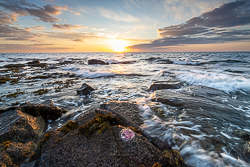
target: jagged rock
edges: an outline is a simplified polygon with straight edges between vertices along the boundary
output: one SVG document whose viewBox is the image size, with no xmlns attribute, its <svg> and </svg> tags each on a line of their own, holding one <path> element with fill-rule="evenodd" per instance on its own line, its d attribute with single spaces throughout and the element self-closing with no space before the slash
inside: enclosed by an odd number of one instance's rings
<svg viewBox="0 0 250 167">
<path fill-rule="evenodd" d="M 0 115 L 0 121 L 1 125 L 0 130 L 0 143 L 2 143 L 6 141 L 18 142 L 22 142 L 23 143 L 29 141 L 34 141 L 38 140 L 38 139 L 43 132 L 45 128 L 46 124 L 44 120 L 41 116 L 35 117 L 32 116 L 19 110 L 12 110 L 5 112 Z"/>
<path fill-rule="evenodd" d="M 177 81 L 157 81 L 155 82 L 150 86 L 149 90 L 153 90 L 153 91 L 157 90 L 166 89 L 177 89 L 181 88 L 182 85 L 181 82 Z"/>
<path fill-rule="evenodd" d="M 89 60 L 88 61 L 89 66 L 90 65 L 95 64 L 108 65 L 110 64 L 107 62 L 102 61 L 102 60 L 95 59 L 91 59 Z"/>
<path fill-rule="evenodd" d="M 0 154 L 0 166 L 20 166 L 24 159 L 35 150 L 37 141 L 46 128 L 46 123 L 44 119 L 40 116 L 34 117 L 29 114 L 23 112 L 19 109 L 11 110 L 10 111 L 11 107 L 4 112 L 0 114 L 0 143 L 2 143 L 2 146 Z"/>
<path fill-rule="evenodd" d="M 79 96 L 84 95 L 90 94 L 93 90 L 94 92 L 94 89 L 90 86 L 88 84 L 84 83 L 85 84 L 82 84 L 81 88 L 77 89 L 76 92 L 77 90 L 77 95 L 81 95 Z"/>
<path fill-rule="evenodd" d="M 21 143 L 12 142 L 8 144 L 8 147 L 2 150 L 0 154 L 0 166 L 20 166 L 23 161 L 33 152 L 36 147 L 36 144 L 32 141 L 26 143 L 25 144 Z"/>
<path fill-rule="evenodd" d="M 62 114 L 62 110 L 58 107 L 49 105 L 39 104 L 25 103 L 20 105 L 23 112 L 27 113 L 35 117 L 40 115 L 46 120 L 50 119 L 51 120 L 55 120 L 59 118 Z"/>
</svg>

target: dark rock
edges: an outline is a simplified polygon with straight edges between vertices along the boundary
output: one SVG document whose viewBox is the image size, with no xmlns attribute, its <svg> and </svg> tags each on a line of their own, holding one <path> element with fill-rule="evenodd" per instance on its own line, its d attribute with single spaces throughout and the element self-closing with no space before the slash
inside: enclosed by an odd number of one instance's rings
<svg viewBox="0 0 250 167">
<path fill-rule="evenodd" d="M 27 66 L 24 64 L 8 64 L 3 66 L 5 68 L 19 68 Z"/>
<path fill-rule="evenodd" d="M 73 131 L 62 137 L 60 136 L 59 132 L 53 132 L 50 137 L 44 145 L 42 149 L 42 153 L 40 162 L 40 166 L 59 166 L 101 166 L 143 166 L 153 166 L 154 163 L 165 164 L 165 160 L 163 155 L 160 150 L 155 147 L 143 136 L 139 134 L 135 133 L 135 137 L 133 141 L 129 142 L 124 142 L 120 139 L 119 134 L 121 130 L 126 127 L 120 126 L 111 126 L 110 128 L 103 131 L 99 134 L 95 133 L 87 138 L 85 135 L 79 135 L 75 134 L 77 130 Z M 58 135 L 62 138 L 58 141 Z"/>
<path fill-rule="evenodd" d="M 0 154 L 1 160 L 0 166 L 20 166 L 23 161 L 33 152 L 36 147 L 36 144 L 32 141 L 26 143 L 25 144 L 21 143 L 16 143 L 14 142 L 9 144 L 8 148 L 4 149 Z"/>
<path fill-rule="evenodd" d="M 27 63 L 28 65 L 41 64 L 39 60 L 35 60 Z"/>
<path fill-rule="evenodd" d="M 230 104 L 233 106 L 239 106 L 238 102 L 229 97 L 225 92 L 211 88 L 203 86 L 191 86 L 182 90 L 182 92 L 176 92 L 165 90 L 155 90 L 155 97 L 152 98 L 152 101 L 155 101 L 175 107 L 178 107 L 187 110 L 187 115 L 193 118 L 197 117 L 214 118 L 218 119 L 217 126 L 223 126 L 222 122 L 226 121 L 230 122 L 237 119 L 238 126 L 244 127 L 244 119 L 240 116 L 239 112 L 229 105 Z M 222 102 L 226 99 L 227 103 Z"/>
<path fill-rule="evenodd" d="M 88 61 L 89 66 L 90 65 L 95 64 L 108 65 L 110 64 L 107 62 L 102 61 L 102 60 L 95 59 L 91 59 L 89 60 Z"/>
<path fill-rule="evenodd" d="M 182 85 L 181 82 L 177 81 L 157 81 L 155 82 L 150 86 L 149 90 L 153 90 L 153 91 L 157 90 L 166 89 L 177 89 L 181 88 Z"/>
<path fill-rule="evenodd" d="M 20 110 L 11 110 L 6 112 L 5 112 L 0 115 L 0 126 L 1 124 L 0 131 L 0 143 L 2 143 L 6 141 L 19 142 L 26 143 L 24 142 L 31 141 L 37 141 L 40 136 L 43 132 L 45 128 L 46 124 L 44 120 L 41 116 L 35 117 L 31 116 L 30 114 L 24 113 Z"/>
<path fill-rule="evenodd" d="M 110 102 L 102 104 L 100 106 L 101 109 L 106 110 L 112 112 L 112 113 L 117 115 L 124 123 L 123 125 L 126 126 L 132 126 L 138 129 L 139 129 L 140 125 L 144 124 L 143 123 L 143 121 L 140 116 L 140 112 L 137 104 L 135 103 L 123 101 L 110 101 Z"/>
<path fill-rule="evenodd" d="M 249 141 L 245 143 L 244 146 L 243 151 L 246 156 L 246 157 L 250 157 L 250 141 Z"/>
<path fill-rule="evenodd" d="M 77 95 L 81 95 L 79 96 L 84 95 L 90 94 L 93 90 L 94 92 L 94 89 L 90 86 L 88 84 L 84 83 L 85 84 L 82 84 L 81 88 L 77 89 L 76 92 L 77 90 Z"/>
<path fill-rule="evenodd" d="M 39 104 L 25 103 L 20 105 L 23 112 L 27 113 L 35 117 L 40 115 L 46 120 L 50 119 L 51 120 L 55 120 L 59 118 L 62 114 L 62 110 L 58 107 L 49 105 Z"/>
<path fill-rule="evenodd" d="M 245 140 L 246 141 L 250 141 L 250 132 L 248 131 L 243 130 L 241 129 L 237 129 L 236 131 L 235 129 L 233 133 L 237 136 Z"/>
</svg>

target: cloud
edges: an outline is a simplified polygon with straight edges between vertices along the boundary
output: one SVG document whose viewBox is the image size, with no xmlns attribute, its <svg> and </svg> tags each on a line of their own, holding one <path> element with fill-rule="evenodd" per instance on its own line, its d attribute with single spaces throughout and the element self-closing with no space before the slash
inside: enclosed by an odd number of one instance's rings
<svg viewBox="0 0 250 167">
<path fill-rule="evenodd" d="M 27 15 L 31 15 L 36 17 L 40 20 L 46 22 L 55 22 L 61 20 L 55 17 L 55 15 L 57 15 L 61 13 L 61 11 L 56 9 L 51 5 L 47 4 L 46 6 L 42 7 L 37 6 L 37 5 L 25 2 L 24 0 L 20 1 L 11 0 L 9 1 L 4 3 L 0 2 L 0 6 L 4 7 L 6 9 L 14 12 L 18 14 L 23 16 Z"/>
<path fill-rule="evenodd" d="M 42 7 L 40 7 L 34 4 L 30 3 L 28 3 L 24 0 L 17 1 L 15 0 L 8 0 L 10 1 L 0 2 L 0 6 L 1 6 L 8 10 L 16 13 L 22 16 L 30 15 L 33 16 L 38 20 L 45 22 L 55 22 L 60 21 L 60 19 L 56 17 L 58 15 L 62 13 L 61 10 L 70 10 L 66 7 L 68 6 L 63 7 L 62 6 L 60 11 L 60 6 L 53 6 L 49 4 L 46 5 Z M 72 9 L 71 11 L 73 12 Z"/>
<path fill-rule="evenodd" d="M 18 52 L 25 52 L 29 51 L 30 52 L 34 52 L 36 53 L 38 51 L 42 52 L 59 51 L 72 49 L 74 48 L 68 47 L 58 47 L 53 44 L 0 44 L 0 48 L 2 52 L 9 52 L 13 53 Z"/>
<path fill-rule="evenodd" d="M 85 42 L 81 39 L 73 39 L 74 42 Z"/>
<path fill-rule="evenodd" d="M 33 38 L 42 36 L 42 35 L 37 33 L 33 33 L 28 30 L 19 28 L 17 27 L 6 25 L 0 25 L 0 37 L 5 39 L 6 40 L 27 40 Z"/>
<path fill-rule="evenodd" d="M 63 30 L 78 29 L 89 28 L 84 26 L 78 25 L 64 24 L 53 24 L 53 26 L 52 30 L 59 30 L 57 29 Z"/>
<path fill-rule="evenodd" d="M 70 12 L 75 14 L 76 15 L 82 15 L 78 12 L 76 12 L 71 9 L 67 6 L 66 5 L 64 6 L 54 6 L 55 8 L 59 10 L 63 10 L 70 11 Z"/>
<path fill-rule="evenodd" d="M 17 21 L 17 15 L 13 13 L 8 13 L 1 10 L 0 11 L 0 24 L 3 24 L 1 25 L 6 24 L 12 24 L 12 23 Z"/>
<path fill-rule="evenodd" d="M 160 38 L 152 41 L 150 42 L 152 43 L 135 45 L 128 48 L 134 49 L 157 48 L 177 45 L 194 44 L 222 43 L 237 41 L 250 41 L 250 28 L 246 26 L 250 24 L 250 2 L 247 0 L 241 0 L 224 4 L 219 7 L 212 10 L 204 13 L 197 17 L 194 17 L 182 24 L 169 26 L 158 30 Z"/>
<path fill-rule="evenodd" d="M 34 30 L 43 31 L 45 27 L 41 26 L 37 26 L 33 27 L 25 28 L 25 30 L 29 30 L 27 31 Z"/>
</svg>

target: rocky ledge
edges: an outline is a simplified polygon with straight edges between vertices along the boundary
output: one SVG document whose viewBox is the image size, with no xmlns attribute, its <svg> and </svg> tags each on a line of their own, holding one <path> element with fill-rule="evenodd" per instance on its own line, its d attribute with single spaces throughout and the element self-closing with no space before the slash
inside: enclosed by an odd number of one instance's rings
<svg viewBox="0 0 250 167">
<path fill-rule="evenodd" d="M 146 138 L 140 128 L 143 122 L 139 114 L 139 109 L 136 103 L 112 101 L 100 106 L 100 109 L 86 113 L 78 118 L 74 121 L 70 120 L 60 128 L 56 130 L 50 130 L 45 132 L 47 119 L 57 119 L 62 113 L 61 109 L 52 105 L 26 103 L 18 107 L 9 109 L 1 110 L 1 122 L 4 126 L 1 130 L 1 140 L 2 146 L 0 155 L 1 166 L 19 166 L 26 167 L 43 166 L 47 167 L 52 166 L 117 166 L 168 166 L 186 166 L 178 151 L 172 150 L 164 150 L 160 149 Z M 131 136 L 126 137 L 125 131 L 130 132 Z M 124 135 L 127 140 L 122 140 L 121 135 Z"/>
</svg>

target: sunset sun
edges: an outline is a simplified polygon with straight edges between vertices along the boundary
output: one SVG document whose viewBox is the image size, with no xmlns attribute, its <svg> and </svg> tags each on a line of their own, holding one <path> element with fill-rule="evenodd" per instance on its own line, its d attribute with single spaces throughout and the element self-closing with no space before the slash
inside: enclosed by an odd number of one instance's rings
<svg viewBox="0 0 250 167">
<path fill-rule="evenodd" d="M 114 52 L 122 52 L 126 51 L 126 46 L 127 48 L 128 44 L 125 40 L 119 39 L 113 39 L 111 42 L 111 46 Z"/>
</svg>

